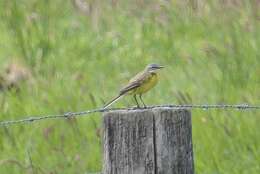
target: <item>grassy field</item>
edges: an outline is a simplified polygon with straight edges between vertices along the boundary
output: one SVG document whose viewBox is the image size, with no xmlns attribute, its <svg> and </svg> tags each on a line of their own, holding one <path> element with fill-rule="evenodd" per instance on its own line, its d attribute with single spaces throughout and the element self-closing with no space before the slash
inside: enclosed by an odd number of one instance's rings
<svg viewBox="0 0 260 174">
<path fill-rule="evenodd" d="M 182 102 L 180 94 L 186 96 L 188 103 L 201 104 L 235 104 L 244 103 L 260 105 L 260 7 L 258 0 L 243 1 L 239 0 L 214 1 L 212 0 L 188 1 L 175 0 L 171 1 L 146 1 L 142 0 L 132 1 L 93 1 L 56 0 L 52 1 L 26 0 L 0 0 L 0 87 L 0 120 L 20 119 L 29 115 L 42 115 L 87 110 L 103 106 L 105 102 L 111 99 L 133 74 L 141 70 L 147 64 L 153 62 L 168 66 L 161 72 L 161 81 L 154 90 L 143 97 L 148 104 L 174 104 Z M 98 172 L 102 169 L 101 114 L 94 114 L 88 117 L 66 120 L 51 120 L 0 128 L 0 174 L 26 173 L 62 174 Z M 260 174 L 260 111 L 220 110 L 194 110 L 192 123 L 196 174 Z M 113 106 L 121 107 L 134 106 L 133 99 L 126 97 Z M 10 85 L 10 74 L 26 74 Z"/>
</svg>

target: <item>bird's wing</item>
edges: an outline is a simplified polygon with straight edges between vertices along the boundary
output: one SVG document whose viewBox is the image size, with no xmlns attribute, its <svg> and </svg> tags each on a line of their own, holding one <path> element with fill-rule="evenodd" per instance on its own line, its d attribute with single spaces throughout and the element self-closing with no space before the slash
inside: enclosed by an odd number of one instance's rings
<svg viewBox="0 0 260 174">
<path fill-rule="evenodd" d="M 120 95 L 122 95 L 133 89 L 134 89 L 140 86 L 142 84 L 138 83 L 129 83 L 129 84 L 120 90 Z"/>
<path fill-rule="evenodd" d="M 131 79 L 130 80 L 128 84 L 123 88 L 120 91 L 121 96 L 123 94 L 124 94 L 129 91 L 138 87 L 143 84 L 143 81 L 145 81 L 147 76 L 147 73 L 145 72 L 141 72 Z"/>
<path fill-rule="evenodd" d="M 147 72 L 143 71 L 141 72 L 140 72 L 134 76 L 134 77 L 129 80 L 129 84 L 132 83 L 136 83 L 134 82 L 139 81 L 145 78 L 147 74 Z"/>
</svg>

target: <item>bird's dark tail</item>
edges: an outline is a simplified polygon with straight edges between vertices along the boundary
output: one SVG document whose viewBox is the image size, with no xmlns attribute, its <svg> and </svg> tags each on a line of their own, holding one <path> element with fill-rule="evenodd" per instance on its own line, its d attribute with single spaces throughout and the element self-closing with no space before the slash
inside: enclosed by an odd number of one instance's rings
<svg viewBox="0 0 260 174">
<path fill-rule="evenodd" d="M 103 107 L 103 109 L 105 109 L 112 105 L 114 103 L 122 97 L 124 96 L 122 95 L 118 95 L 118 96 L 114 98 Z"/>
</svg>

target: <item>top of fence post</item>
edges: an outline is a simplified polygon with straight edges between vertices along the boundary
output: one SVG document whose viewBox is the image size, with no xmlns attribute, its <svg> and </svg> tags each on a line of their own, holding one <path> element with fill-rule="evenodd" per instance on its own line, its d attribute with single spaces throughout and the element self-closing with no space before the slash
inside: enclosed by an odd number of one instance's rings
<svg viewBox="0 0 260 174">
<path fill-rule="evenodd" d="M 115 174 L 119 173 L 130 174 L 138 174 L 145 173 L 158 174 L 156 173 L 165 174 L 179 173 L 192 174 L 194 173 L 192 145 L 191 120 L 191 113 L 186 109 L 175 109 L 167 107 L 159 108 L 141 110 L 125 110 L 105 112 L 103 120 L 104 130 L 104 149 L 103 174 Z"/>
</svg>

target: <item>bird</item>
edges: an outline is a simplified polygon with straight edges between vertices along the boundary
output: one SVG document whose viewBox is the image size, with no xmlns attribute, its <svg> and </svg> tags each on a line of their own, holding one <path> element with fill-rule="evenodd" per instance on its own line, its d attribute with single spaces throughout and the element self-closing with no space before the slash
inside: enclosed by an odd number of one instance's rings
<svg viewBox="0 0 260 174">
<path fill-rule="evenodd" d="M 144 107 L 146 107 L 146 106 L 142 98 L 142 95 L 151 89 L 157 84 L 159 76 L 158 75 L 158 71 L 163 68 L 165 67 L 154 63 L 147 65 L 144 70 L 137 74 L 131 79 L 129 81 L 127 85 L 125 86 L 120 90 L 118 95 L 106 104 L 103 108 L 104 109 L 108 108 L 110 106 L 121 98 L 126 95 L 133 95 L 133 96 L 138 108 L 140 108 L 137 98 L 138 95 Z"/>
</svg>

